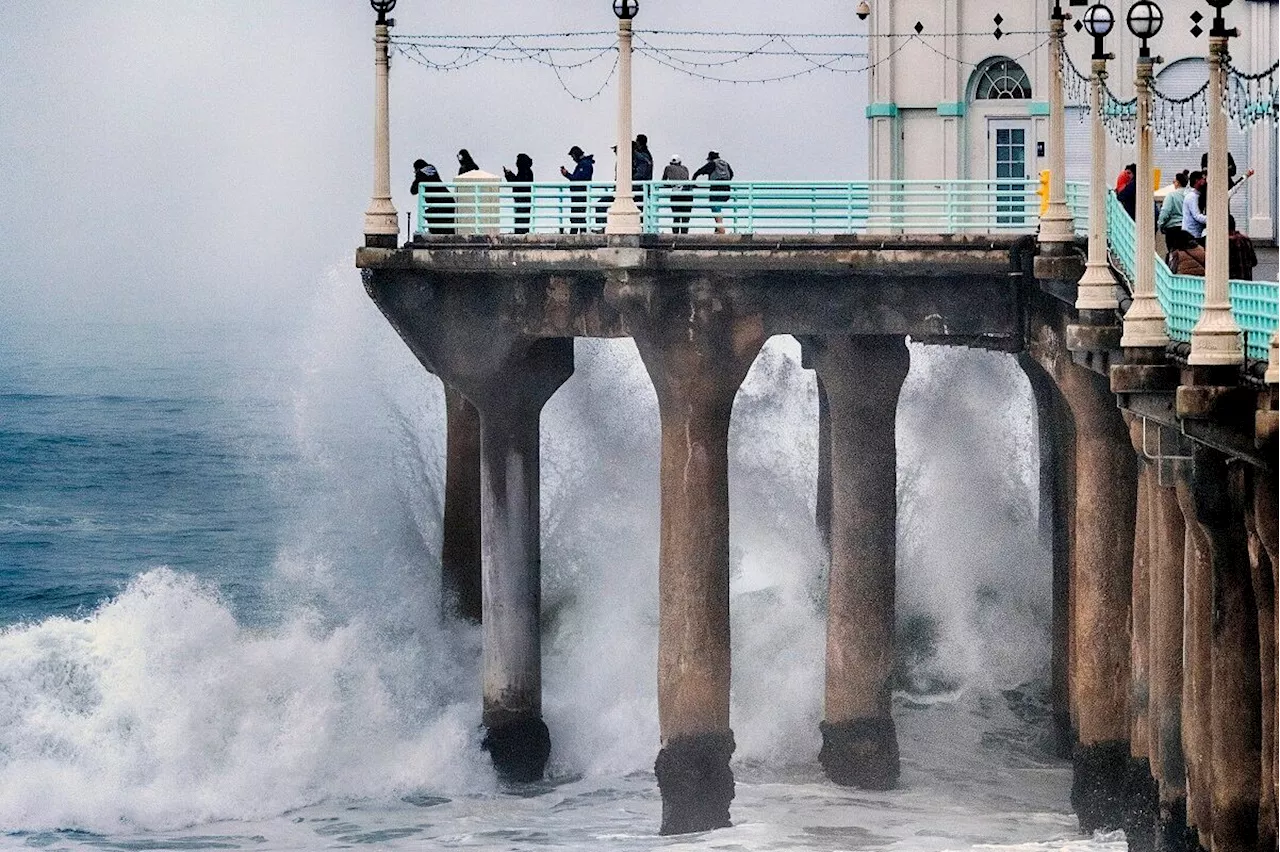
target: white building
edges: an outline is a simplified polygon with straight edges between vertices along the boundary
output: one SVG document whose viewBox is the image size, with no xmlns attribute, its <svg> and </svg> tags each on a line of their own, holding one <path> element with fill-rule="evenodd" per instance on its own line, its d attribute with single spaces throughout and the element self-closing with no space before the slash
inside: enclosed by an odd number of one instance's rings
<svg viewBox="0 0 1280 852">
<path fill-rule="evenodd" d="M 1048 166 L 1048 29 L 1053 0 L 871 0 L 869 99 L 869 177 L 873 180 L 985 179 L 1036 175 Z M 1171 98 L 1189 95 L 1207 80 L 1208 31 L 1214 10 L 1204 0 L 1157 0 L 1166 15 L 1163 29 L 1151 43 L 1152 52 L 1166 60 L 1157 67 L 1156 87 Z M 1277 126 L 1265 120 L 1244 133 L 1231 124 L 1231 150 L 1241 172 L 1252 167 L 1257 174 L 1233 199 L 1232 208 L 1240 227 L 1256 239 L 1276 240 Z M 1267 70 L 1280 54 L 1278 0 L 1237 0 L 1225 9 L 1227 25 L 1239 28 L 1241 36 L 1231 41 L 1232 62 L 1247 73 Z M 1109 63 L 1109 85 L 1120 99 L 1132 98 L 1138 43 L 1124 24 L 1130 0 L 1110 0 L 1117 22 L 1105 45 L 1116 58 Z M 1067 179 L 1086 180 L 1090 171 L 1089 126 L 1080 107 L 1070 107 L 1067 119 Z M 1080 72 L 1088 76 L 1094 40 L 1075 26 L 1087 6 L 1079 0 L 1062 0 L 1062 7 L 1076 19 L 1067 23 L 1067 52 Z M 1181 169 L 1197 169 L 1207 145 L 1207 133 L 1193 148 L 1171 149 L 1156 137 L 1156 162 L 1165 184 Z M 1114 176 L 1137 157 L 1134 148 L 1109 142 L 1107 173 Z M 1203 15 L 1198 36 L 1192 35 L 1193 12 Z"/>
</svg>

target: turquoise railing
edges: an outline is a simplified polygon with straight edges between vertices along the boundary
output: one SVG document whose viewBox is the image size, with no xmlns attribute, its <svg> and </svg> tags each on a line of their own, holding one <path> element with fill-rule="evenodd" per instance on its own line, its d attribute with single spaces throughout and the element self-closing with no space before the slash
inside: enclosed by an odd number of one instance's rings
<svg viewBox="0 0 1280 852">
<path fill-rule="evenodd" d="M 1242 330 L 1247 358 L 1267 361 L 1270 340 L 1280 322 L 1280 286 L 1277 282 L 1230 280 L 1228 288 L 1233 317 Z M 1204 278 L 1174 274 L 1158 256 L 1155 262 L 1157 298 L 1166 316 L 1169 338 L 1176 341 L 1190 342 L 1192 329 L 1198 320 L 1204 301 Z M 1135 224 L 1125 211 L 1113 192 L 1108 192 L 1107 201 L 1108 248 L 1112 264 L 1131 286 L 1134 278 L 1137 253 Z"/>
<path fill-rule="evenodd" d="M 729 233 L 844 234 L 871 233 L 1033 233 L 1038 225 L 1037 183 L 1031 179 L 989 181 L 731 182 L 720 184 L 654 181 L 635 183 L 632 193 L 641 209 L 643 233 L 708 233 L 722 227 Z M 613 183 L 556 182 L 522 184 L 460 181 L 450 185 L 429 185 L 445 190 L 419 194 L 417 233 L 486 234 L 524 232 L 548 234 L 602 231 L 614 193 Z"/>
</svg>

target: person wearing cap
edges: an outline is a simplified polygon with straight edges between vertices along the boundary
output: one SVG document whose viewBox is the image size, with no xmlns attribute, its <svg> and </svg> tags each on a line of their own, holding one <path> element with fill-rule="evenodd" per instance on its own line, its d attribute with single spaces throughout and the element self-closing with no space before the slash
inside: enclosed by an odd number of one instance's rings
<svg viewBox="0 0 1280 852">
<path fill-rule="evenodd" d="M 563 165 L 560 169 L 562 176 L 573 182 L 591 182 L 594 172 L 594 155 L 585 154 L 579 146 L 575 145 L 569 150 L 568 155 L 575 163 L 575 169 L 570 173 Z M 584 233 L 586 229 L 586 193 L 580 190 L 572 192 L 571 225 L 570 233 Z"/>
<path fill-rule="evenodd" d="M 692 195 L 688 194 L 693 186 L 687 184 L 677 187 L 671 187 L 671 208 L 673 215 L 673 234 L 686 234 L 690 231 L 688 225 L 692 202 Z M 662 176 L 663 182 L 674 182 L 689 181 L 690 175 L 687 166 L 683 165 L 680 155 L 676 154 L 671 157 L 670 161 L 664 169 Z"/>
<path fill-rule="evenodd" d="M 422 159 L 414 161 L 415 176 L 410 192 L 417 197 L 420 193 L 425 196 L 425 217 L 429 234 L 455 234 L 454 226 L 455 202 L 441 178 L 436 167 Z"/>
<path fill-rule="evenodd" d="M 708 176 L 710 183 L 710 209 L 714 216 L 716 225 L 715 232 L 719 234 L 724 234 L 725 230 L 721 214 L 722 206 L 729 200 L 730 188 L 728 182 L 733 179 L 734 173 L 730 164 L 720 156 L 719 152 L 712 150 L 707 153 L 707 162 L 692 175 L 694 180 L 703 175 Z"/>
</svg>

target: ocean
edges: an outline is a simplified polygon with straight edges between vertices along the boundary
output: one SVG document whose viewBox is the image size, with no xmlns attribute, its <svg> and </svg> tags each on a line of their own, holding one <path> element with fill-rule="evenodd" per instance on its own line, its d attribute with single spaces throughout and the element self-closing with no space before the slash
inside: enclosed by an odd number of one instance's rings
<svg viewBox="0 0 1280 852">
<path fill-rule="evenodd" d="M 355 271 L 344 266 L 317 283 L 311 301 L 270 320 L 166 323 L 0 317 L 0 848 L 139 850 L 384 848 L 542 850 L 1123 850 L 1123 836 L 1081 837 L 1068 801 L 1070 764 L 1052 756 L 1047 697 L 1050 561 L 1038 534 L 1034 416 L 1029 390 L 1009 355 L 916 347 L 898 418 L 900 656 L 894 705 L 904 763 L 900 789 L 880 794 L 839 788 L 825 781 L 817 764 L 823 669 L 823 550 L 812 522 L 816 468 L 816 389 L 792 339 L 771 340 L 737 398 L 731 436 L 733 691 L 736 790 L 732 828 L 686 837 L 658 838 L 656 671 L 658 419 L 655 395 L 630 341 L 577 341 L 577 371 L 542 414 L 545 713 L 554 744 L 547 780 L 531 786 L 501 786 L 479 747 L 479 631 L 442 614 L 438 573 L 443 472 L 443 394 L 367 301 Z"/>
</svg>

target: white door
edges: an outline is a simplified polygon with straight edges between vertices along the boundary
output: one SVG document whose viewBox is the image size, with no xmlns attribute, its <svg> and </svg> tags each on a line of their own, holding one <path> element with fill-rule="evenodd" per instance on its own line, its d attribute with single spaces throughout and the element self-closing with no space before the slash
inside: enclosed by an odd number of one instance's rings
<svg viewBox="0 0 1280 852">
<path fill-rule="evenodd" d="M 996 195 L 995 225 L 1016 227 L 1025 223 L 1028 210 L 1028 200 L 1026 180 L 1029 176 L 1029 147 L 1031 135 L 1031 121 L 1023 119 L 991 119 L 988 123 L 988 178 Z"/>
</svg>

